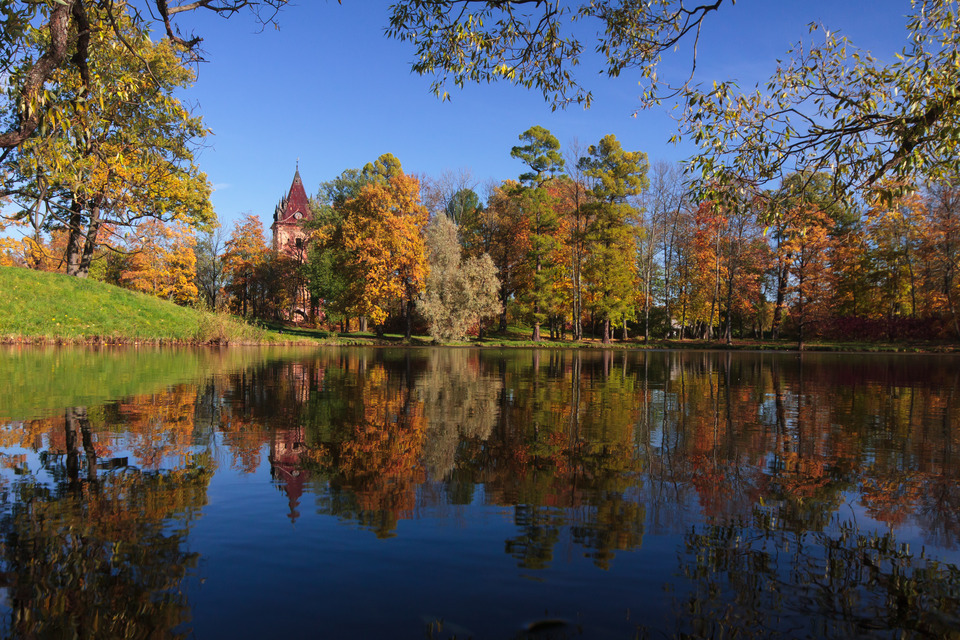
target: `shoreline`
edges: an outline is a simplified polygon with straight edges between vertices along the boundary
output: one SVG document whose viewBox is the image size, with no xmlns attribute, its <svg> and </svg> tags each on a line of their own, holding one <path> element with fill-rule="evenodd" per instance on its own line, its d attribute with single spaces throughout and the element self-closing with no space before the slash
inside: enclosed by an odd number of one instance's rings
<svg viewBox="0 0 960 640">
<path fill-rule="evenodd" d="M 288 339 L 271 331 L 276 336 L 275 340 L 225 339 L 200 340 L 168 337 L 162 338 L 143 338 L 132 336 L 84 336 L 80 337 L 5 335 L 0 337 L 0 345 L 15 346 L 160 347 L 194 348 L 263 347 L 296 347 L 463 348 L 494 349 L 599 350 L 748 351 L 752 352 L 835 353 L 960 354 L 960 344 L 954 343 L 897 342 L 867 343 L 835 342 L 807 343 L 801 351 L 796 342 L 745 340 L 728 344 L 724 341 L 684 340 L 652 340 L 646 343 L 641 339 L 615 341 L 605 345 L 600 340 L 588 339 L 580 342 L 543 340 L 539 342 L 522 339 L 510 339 L 486 338 L 482 341 L 471 341 L 435 344 L 429 338 L 421 337 L 406 340 L 399 336 L 380 338 L 367 334 L 316 337 L 304 336 Z"/>
</svg>

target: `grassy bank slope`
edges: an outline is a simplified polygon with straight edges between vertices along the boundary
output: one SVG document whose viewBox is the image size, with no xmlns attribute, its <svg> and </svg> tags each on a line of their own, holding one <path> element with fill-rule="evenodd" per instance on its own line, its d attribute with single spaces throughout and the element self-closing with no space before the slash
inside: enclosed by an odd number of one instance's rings
<svg viewBox="0 0 960 640">
<path fill-rule="evenodd" d="M 262 343 L 275 341 L 273 334 L 226 317 L 179 306 L 156 298 L 95 281 L 20 268 L 2 267 L 0 271 L 0 342 L 82 342 L 100 340 L 111 342 L 131 342 L 136 341 L 202 343 Z"/>
</svg>

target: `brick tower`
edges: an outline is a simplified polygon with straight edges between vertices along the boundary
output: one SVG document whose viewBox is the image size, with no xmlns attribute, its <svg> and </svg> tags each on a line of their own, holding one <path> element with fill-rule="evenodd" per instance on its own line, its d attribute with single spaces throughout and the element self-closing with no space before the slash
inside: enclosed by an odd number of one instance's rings
<svg viewBox="0 0 960 640">
<path fill-rule="evenodd" d="M 307 246 L 310 238 L 303 226 L 305 222 L 312 220 L 312 213 L 297 166 L 292 183 L 287 196 L 281 199 L 276 207 L 271 225 L 273 249 L 284 254 L 295 261 L 298 266 L 304 263 L 307 257 Z M 288 321 L 298 323 L 313 319 L 316 311 L 312 306 L 309 292 L 300 275 L 299 267 L 295 272 L 295 278 L 291 280 L 291 307 L 283 313 Z"/>
<path fill-rule="evenodd" d="M 272 235 L 272 246 L 276 250 L 284 253 L 301 263 L 305 257 L 308 237 L 302 226 L 307 221 L 312 220 L 312 213 L 306 193 L 297 167 L 288 195 L 281 199 L 275 210 L 271 227 Z"/>
</svg>

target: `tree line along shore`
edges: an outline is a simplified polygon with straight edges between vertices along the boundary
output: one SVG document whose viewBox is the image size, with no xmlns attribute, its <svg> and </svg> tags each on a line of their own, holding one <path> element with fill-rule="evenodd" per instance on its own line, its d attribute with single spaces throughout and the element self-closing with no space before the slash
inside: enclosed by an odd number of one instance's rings
<svg viewBox="0 0 960 640">
<path fill-rule="evenodd" d="M 0 267 L 0 345 L 81 345 L 102 347 L 143 345 L 196 346 L 293 346 L 314 347 L 324 345 L 349 346 L 424 346 L 434 344 L 430 335 L 416 335 L 408 341 L 400 334 L 386 334 L 379 339 L 373 332 L 342 333 L 273 324 L 258 326 L 229 315 L 191 307 L 184 307 L 143 294 L 129 291 L 104 283 L 23 269 Z M 502 348 L 601 348 L 605 346 L 599 338 L 533 342 L 529 340 L 529 326 L 511 326 L 506 333 L 449 343 L 455 346 Z M 694 340 L 653 340 L 646 342 L 637 337 L 626 341 L 616 341 L 607 348 L 676 348 L 695 349 L 728 348 L 748 350 L 789 350 L 797 348 L 793 341 L 736 341 L 732 344 Z M 958 346 L 952 342 L 902 341 L 898 342 L 826 342 L 811 344 L 809 349 L 823 351 L 956 352 Z M 69 307 L 59 304 L 60 299 L 71 299 Z"/>
<path fill-rule="evenodd" d="M 228 230 L 219 225 L 210 202 L 211 184 L 194 157 L 209 132 L 177 96 L 192 84 L 200 39 L 184 39 L 173 25 L 202 7 L 225 17 L 246 8 L 272 23 L 286 0 L 203 2 L 172 9 L 159 0 L 120 4 L 95 0 L 66 0 L 43 10 L 37 3 L 13 2 L 0 41 L 11 89 L 0 97 L 4 210 L 0 224 L 20 228 L 23 238 L 0 237 L 0 264 L 97 280 L 210 312 L 185 333 L 160 321 L 132 332 L 154 340 L 260 342 L 257 326 L 287 324 L 287 333 L 374 333 L 377 340 L 427 334 L 435 343 L 458 343 L 470 338 L 512 340 L 511 327 L 527 326 L 531 343 L 642 341 L 794 343 L 798 349 L 829 342 L 934 343 L 960 340 L 960 158 L 957 131 L 955 1 L 916 2 L 906 20 L 910 46 L 886 65 L 825 28 L 819 43 L 789 51 L 763 90 L 741 93 L 732 82 L 668 84 L 657 73 L 660 56 L 688 41 L 724 2 L 701 6 L 691 13 L 666 2 L 624 12 L 614 3 L 585 3 L 577 10 L 536 4 L 545 32 L 517 19 L 514 4 L 447 0 L 393 4 L 387 36 L 414 43 L 420 57 L 413 70 L 436 76 L 438 94 L 445 80 L 502 80 L 540 89 L 553 106 L 590 101 L 590 92 L 563 65 L 577 61 L 582 37 L 569 31 L 568 19 L 594 22 L 608 77 L 633 68 L 649 83 L 641 106 L 656 107 L 670 95 L 681 109 L 681 131 L 699 147 L 684 169 L 623 148 L 615 136 L 565 148 L 541 125 L 524 131 L 509 152 L 526 170 L 481 189 L 466 176 L 416 176 L 389 153 L 319 184 L 293 250 L 265 242 L 261 220 L 252 214 Z M 451 30 L 486 41 L 524 42 L 519 68 L 507 50 L 461 50 L 437 35 Z M 39 321 L 45 335 L 67 337 L 65 312 Z M 103 326 L 102 341 L 131 331 L 103 320 L 84 327 Z M 569 33 L 568 47 L 557 47 L 559 33 Z M 162 23 L 165 39 L 150 38 Z M 32 335 L 14 326 L 10 336 Z"/>
</svg>

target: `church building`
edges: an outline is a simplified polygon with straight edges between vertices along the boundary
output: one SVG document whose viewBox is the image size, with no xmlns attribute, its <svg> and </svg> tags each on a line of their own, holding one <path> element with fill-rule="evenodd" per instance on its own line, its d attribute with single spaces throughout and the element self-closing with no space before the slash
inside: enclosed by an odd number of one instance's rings
<svg viewBox="0 0 960 640">
<path fill-rule="evenodd" d="M 302 227 L 305 222 L 312 220 L 312 213 L 306 193 L 297 167 L 288 195 L 281 199 L 275 210 L 271 226 L 272 236 L 272 246 L 274 250 L 284 253 L 299 262 L 303 262 L 306 257 L 306 247 L 308 240 L 308 235 Z"/>
</svg>

